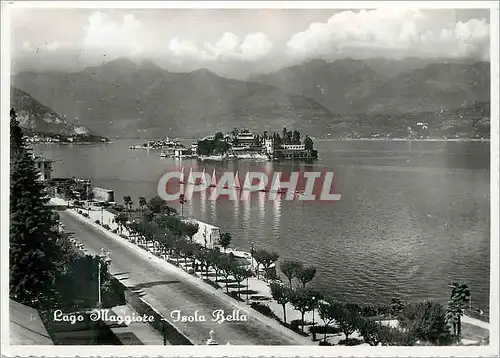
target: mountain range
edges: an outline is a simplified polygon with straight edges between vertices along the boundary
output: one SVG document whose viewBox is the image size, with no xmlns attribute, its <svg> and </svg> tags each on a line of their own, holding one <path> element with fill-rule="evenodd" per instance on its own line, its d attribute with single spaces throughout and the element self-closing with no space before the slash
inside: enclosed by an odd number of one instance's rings
<svg viewBox="0 0 500 358">
<path fill-rule="evenodd" d="M 281 131 L 282 127 L 292 128 L 313 136 L 360 137 L 405 135 L 407 127 L 423 121 L 432 122 L 434 133 L 445 136 L 477 137 L 479 132 L 482 137 L 489 123 L 490 79 L 489 62 L 468 63 L 409 59 L 396 61 L 376 59 L 370 60 L 356 60 L 348 59 L 331 62 L 315 60 L 263 75 L 254 75 L 246 81 L 225 78 L 203 69 L 188 73 L 172 73 L 148 61 L 137 64 L 130 60 L 122 58 L 78 72 L 24 72 L 12 77 L 12 84 L 79 126 L 87 127 L 94 132 L 113 137 L 153 137 L 176 136 L 190 138 L 217 131 L 228 131 L 241 126 L 260 131 Z M 477 113 L 475 119 L 463 114 Z"/>
</svg>

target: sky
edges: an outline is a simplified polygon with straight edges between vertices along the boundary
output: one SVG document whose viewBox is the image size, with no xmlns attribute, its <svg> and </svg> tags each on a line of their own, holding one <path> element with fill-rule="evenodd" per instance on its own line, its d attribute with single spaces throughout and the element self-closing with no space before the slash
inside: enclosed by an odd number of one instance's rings
<svg viewBox="0 0 500 358">
<path fill-rule="evenodd" d="M 121 57 L 126 57 L 137 60 L 148 59 L 171 71 L 190 71 L 200 68 L 205 68 L 230 77 L 244 77 L 252 73 L 268 72 L 314 59 L 321 58 L 330 61 L 343 58 L 393 58 L 416 57 L 488 60 L 490 37 L 489 10 L 474 9 L 452 10 L 428 10 L 393 8 L 363 9 L 301 9 L 295 10 L 263 9 L 45 9 L 11 8 L 11 48 L 12 68 L 14 72 L 58 70 L 72 71 L 99 64 Z"/>
</svg>

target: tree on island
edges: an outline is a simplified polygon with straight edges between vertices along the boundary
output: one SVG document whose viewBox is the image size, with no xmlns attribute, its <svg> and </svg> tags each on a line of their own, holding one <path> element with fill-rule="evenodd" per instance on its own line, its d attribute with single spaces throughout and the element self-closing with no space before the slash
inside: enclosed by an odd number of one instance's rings
<svg viewBox="0 0 500 358">
<path fill-rule="evenodd" d="M 296 277 L 297 277 L 297 273 L 302 269 L 302 264 L 300 261 L 287 259 L 280 263 L 280 269 L 282 273 L 286 276 L 289 282 L 289 287 L 292 288 L 292 279 Z"/>
<path fill-rule="evenodd" d="M 296 130 L 293 131 L 292 140 L 292 144 L 299 144 L 301 143 L 300 136 L 300 132 Z"/>
<path fill-rule="evenodd" d="M 286 304 L 290 302 L 292 298 L 292 291 L 290 288 L 283 285 L 277 282 L 271 282 L 270 287 L 272 296 L 275 301 L 282 306 L 283 309 L 284 323 L 287 323 L 286 312 Z"/>
<path fill-rule="evenodd" d="M 9 291 L 10 297 L 18 302 L 35 307 L 49 306 L 57 296 L 55 284 L 56 273 L 66 264 L 67 253 L 63 249 L 63 244 L 66 239 L 60 235 L 57 229 L 57 223 L 54 219 L 51 208 L 47 204 L 49 200 L 44 184 L 38 180 L 39 173 L 35 168 L 35 164 L 30 150 L 26 147 L 15 110 L 11 110 L 10 115 L 11 155 L 10 187 L 9 256 Z"/>
<path fill-rule="evenodd" d="M 219 242 L 220 246 L 224 249 L 224 253 L 226 252 L 227 246 L 228 248 L 231 242 L 232 238 L 232 237 L 231 233 L 221 233 L 220 236 Z"/>
<path fill-rule="evenodd" d="M 316 268 L 314 266 L 310 266 L 308 267 L 300 267 L 297 271 L 296 276 L 300 283 L 301 282 L 303 287 L 305 288 L 307 283 L 311 281 L 312 281 L 315 276 L 316 272 Z"/>
<path fill-rule="evenodd" d="M 176 210 L 168 206 L 167 202 L 158 196 L 154 196 L 156 197 L 151 198 L 148 204 L 148 208 L 152 213 L 157 214 L 175 215 L 177 212 Z"/>
<path fill-rule="evenodd" d="M 314 150 L 314 144 L 311 138 L 307 135 L 306 136 L 304 140 L 304 143 L 303 143 L 305 147 L 305 150 L 309 150 L 310 151 Z"/>
</svg>

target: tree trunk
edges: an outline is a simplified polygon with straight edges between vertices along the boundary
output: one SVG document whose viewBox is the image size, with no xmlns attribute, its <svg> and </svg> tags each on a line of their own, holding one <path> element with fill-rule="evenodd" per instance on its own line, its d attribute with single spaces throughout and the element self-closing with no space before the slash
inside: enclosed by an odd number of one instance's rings
<svg viewBox="0 0 500 358">
<path fill-rule="evenodd" d="M 226 288 L 226 292 L 229 293 L 228 280 L 228 276 L 226 276 L 225 279 Z"/>
<path fill-rule="evenodd" d="M 305 324 L 304 319 L 305 311 L 303 311 L 301 312 L 302 316 L 302 331 L 304 334 L 304 326 Z"/>
<path fill-rule="evenodd" d="M 284 323 L 287 323 L 286 318 L 286 310 L 285 305 L 287 304 L 282 304 L 284 316 Z"/>
<path fill-rule="evenodd" d="M 346 334 L 345 333 L 346 337 L 345 344 L 347 347 L 348 343 L 348 336 L 350 335 Z"/>
<path fill-rule="evenodd" d="M 458 340 L 460 340 L 461 332 L 461 317 L 458 318 L 457 329 L 457 334 Z"/>
<path fill-rule="evenodd" d="M 287 278 L 289 279 L 289 286 L 291 290 L 292 287 L 292 277 Z"/>
<path fill-rule="evenodd" d="M 327 336 L 327 332 L 328 326 L 325 322 L 324 331 L 324 337 L 323 341 L 326 342 Z"/>
<path fill-rule="evenodd" d="M 238 281 L 238 296 L 241 300 L 240 289 L 240 284 Z"/>
</svg>

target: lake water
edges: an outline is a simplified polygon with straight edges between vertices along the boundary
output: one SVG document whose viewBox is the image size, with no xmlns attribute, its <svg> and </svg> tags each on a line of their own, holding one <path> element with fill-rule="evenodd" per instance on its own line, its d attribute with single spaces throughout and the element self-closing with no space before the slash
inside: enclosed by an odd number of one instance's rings
<svg viewBox="0 0 500 358">
<path fill-rule="evenodd" d="M 453 279 L 467 284 L 471 287 L 473 306 L 489 311 L 490 218 L 489 142 L 327 141 L 318 141 L 314 144 L 319 151 L 321 160 L 312 165 L 262 163 L 268 170 L 291 171 L 299 168 L 314 170 L 325 169 L 335 171 L 335 192 L 342 194 L 342 201 L 332 203 L 267 200 L 263 193 L 255 193 L 250 201 L 206 200 L 197 196 L 184 205 L 184 214 L 213 224 L 234 235 L 232 246 L 249 251 L 253 240 L 255 247 L 279 252 L 281 259 L 293 258 L 318 267 L 312 286 L 343 301 L 365 303 L 388 302 L 394 295 L 406 300 L 433 298 L 446 302 L 450 292 L 448 285 Z M 54 177 L 82 176 L 91 178 L 94 185 L 115 190 L 115 199 L 121 203 L 123 195 L 130 195 L 136 204 L 139 196 L 151 197 L 157 194 L 158 178 L 176 163 L 174 159 L 162 159 L 157 151 L 128 150 L 128 146 L 139 142 L 121 139 L 110 145 L 35 145 L 35 151 L 56 160 Z M 252 165 L 240 161 L 215 164 L 217 170 L 238 170 L 243 173 Z M 210 174 L 214 164 L 202 164 Z"/>
</svg>

